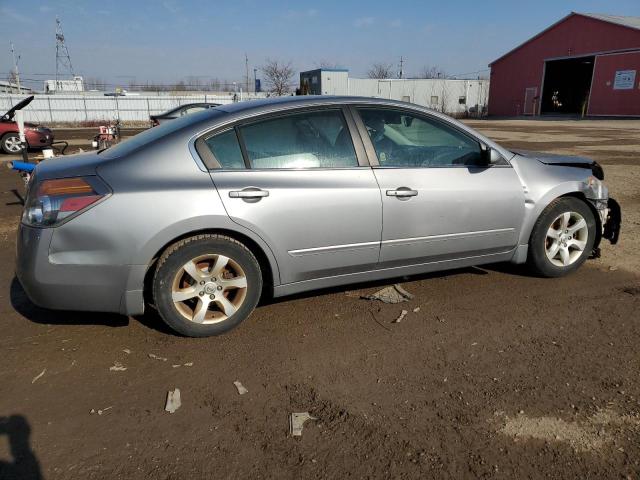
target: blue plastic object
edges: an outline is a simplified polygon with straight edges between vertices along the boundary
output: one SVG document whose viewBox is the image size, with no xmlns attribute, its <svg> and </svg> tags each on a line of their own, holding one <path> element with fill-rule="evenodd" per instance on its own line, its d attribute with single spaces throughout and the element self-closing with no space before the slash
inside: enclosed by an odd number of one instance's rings
<svg viewBox="0 0 640 480">
<path fill-rule="evenodd" d="M 36 164 L 29 163 L 17 161 L 14 161 L 10 163 L 11 169 L 23 172 L 26 172 L 31 173 L 34 169 L 36 165 Z"/>
</svg>

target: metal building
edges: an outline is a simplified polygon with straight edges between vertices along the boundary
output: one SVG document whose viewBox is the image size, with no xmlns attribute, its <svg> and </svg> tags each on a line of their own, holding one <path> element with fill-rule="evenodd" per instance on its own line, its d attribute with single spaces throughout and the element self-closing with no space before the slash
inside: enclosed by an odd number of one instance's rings
<svg viewBox="0 0 640 480">
<path fill-rule="evenodd" d="M 345 95 L 344 91 L 348 91 L 348 83 L 349 81 L 347 69 L 333 69 L 321 68 L 300 73 L 300 84 L 301 94 L 308 95 Z"/>
<path fill-rule="evenodd" d="M 475 115 L 482 115 L 486 109 L 489 92 L 489 81 L 480 79 L 473 80 L 453 79 L 384 79 L 350 78 L 346 69 L 316 69 L 300 73 L 300 93 L 315 95 L 347 95 L 393 99 L 423 105 L 454 116 Z"/>
<path fill-rule="evenodd" d="M 491 63 L 489 106 L 489 115 L 498 116 L 542 115 L 633 116 L 640 116 L 640 17 L 635 17 L 580 13 L 573 12 Z"/>
</svg>

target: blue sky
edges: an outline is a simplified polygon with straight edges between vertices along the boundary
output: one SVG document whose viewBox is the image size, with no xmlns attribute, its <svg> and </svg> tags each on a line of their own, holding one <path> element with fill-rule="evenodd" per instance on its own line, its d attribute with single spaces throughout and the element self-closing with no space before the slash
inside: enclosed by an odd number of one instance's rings
<svg viewBox="0 0 640 480">
<path fill-rule="evenodd" d="M 263 64 L 266 58 L 291 61 L 296 71 L 313 68 L 323 61 L 349 68 L 352 76 L 364 76 L 371 62 L 380 62 L 398 65 L 400 55 L 404 57 L 406 75 L 416 74 L 426 65 L 437 65 L 451 75 L 485 70 L 489 62 L 572 11 L 592 12 L 640 16 L 640 0 L 596 1 L 541 0 L 524 3 L 513 1 L 391 1 L 387 0 L 306 2 L 237 0 L 223 2 L 199 0 L 59 1 L 0 0 L 0 78 L 4 79 L 13 66 L 8 44 L 12 40 L 21 56 L 19 67 L 25 79 L 44 79 L 39 74 L 55 73 L 55 15 L 60 16 L 76 73 L 89 77 L 99 77 L 113 84 L 141 83 L 145 81 L 173 82 L 189 76 L 234 81 L 244 76 L 244 54 L 248 55 L 251 70 Z"/>
</svg>

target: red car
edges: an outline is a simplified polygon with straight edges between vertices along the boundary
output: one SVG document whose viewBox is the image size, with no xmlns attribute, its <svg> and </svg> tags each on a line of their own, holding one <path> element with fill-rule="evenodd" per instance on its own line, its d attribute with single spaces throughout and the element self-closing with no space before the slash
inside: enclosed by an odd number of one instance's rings
<svg viewBox="0 0 640 480">
<path fill-rule="evenodd" d="M 18 130 L 18 125 L 14 120 L 15 112 L 27 106 L 34 98 L 34 96 L 30 96 L 17 104 L 5 113 L 0 119 L 0 148 L 4 153 L 15 154 L 21 152 L 21 147 Z M 50 147 L 54 140 L 53 132 L 48 128 L 25 122 L 25 136 L 29 148 L 43 148 Z"/>
</svg>

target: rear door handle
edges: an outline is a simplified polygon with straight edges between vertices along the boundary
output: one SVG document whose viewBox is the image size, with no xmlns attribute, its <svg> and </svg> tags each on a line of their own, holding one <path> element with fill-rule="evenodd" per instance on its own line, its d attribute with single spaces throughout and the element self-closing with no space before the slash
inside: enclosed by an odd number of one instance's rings
<svg viewBox="0 0 640 480">
<path fill-rule="evenodd" d="M 400 187 L 394 190 L 386 190 L 386 195 L 388 196 L 399 197 L 403 198 L 404 197 L 408 197 L 417 196 L 419 191 L 411 189 L 407 187 Z"/>
<path fill-rule="evenodd" d="M 253 187 L 249 187 L 238 191 L 229 191 L 229 197 L 232 198 L 255 199 L 258 199 L 269 196 L 269 191 Z"/>
</svg>

